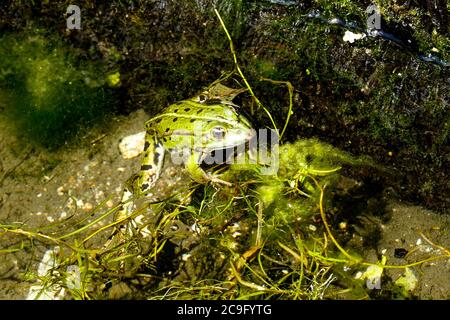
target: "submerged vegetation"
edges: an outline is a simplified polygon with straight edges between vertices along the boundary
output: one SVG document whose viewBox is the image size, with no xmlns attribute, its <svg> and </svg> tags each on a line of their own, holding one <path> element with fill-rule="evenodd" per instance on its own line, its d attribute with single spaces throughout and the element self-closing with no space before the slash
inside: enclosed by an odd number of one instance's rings
<svg viewBox="0 0 450 320">
<path fill-rule="evenodd" d="M 0 238 L 9 243 L 12 237 L 20 236 L 13 246 L 1 247 L 0 254 L 34 249 L 39 243 L 52 248 L 40 271 L 28 270 L 22 277 L 36 282 L 35 297 L 86 299 L 250 299 L 410 298 L 414 287 L 413 266 L 450 256 L 448 249 L 430 243 L 441 252 L 407 265 L 391 265 L 384 254 L 367 262 L 358 247 L 348 246 L 353 233 L 345 218 L 351 214 L 341 199 L 348 199 L 356 207 L 358 200 L 352 198 L 354 171 L 375 172 L 408 199 L 418 200 L 431 206 L 446 208 L 448 199 L 438 191 L 446 187 L 448 168 L 445 153 L 448 136 L 448 105 L 446 71 L 436 66 L 420 63 L 410 54 L 381 41 L 366 40 L 351 46 L 342 42 L 340 28 L 305 19 L 307 11 L 320 9 L 325 17 L 337 16 L 364 24 L 365 2 L 316 0 L 310 5 L 275 5 L 269 1 L 215 1 L 219 10 L 213 11 L 210 1 L 191 1 L 176 4 L 168 1 L 152 1 L 145 7 L 138 1 L 115 1 L 110 9 L 86 4 L 83 33 L 50 27 L 45 33 L 33 24 L 18 35 L 10 33 L 0 37 L 0 88 L 8 116 L 16 124 L 19 135 L 49 149 L 55 149 L 79 136 L 97 121 L 111 113 L 129 111 L 141 106 L 153 115 L 167 104 L 189 96 L 217 77 L 247 89 L 247 94 L 239 97 L 242 110 L 251 115 L 260 127 L 277 128 L 281 138 L 279 168 L 277 175 L 261 175 L 262 164 L 251 167 L 230 166 L 223 176 L 232 186 L 197 185 L 184 189 L 182 199 L 169 197 L 158 203 L 144 204 L 122 222 L 111 219 L 119 207 L 107 209 L 104 201 L 90 212 L 32 231 L 23 223 L 0 223 Z M 422 28 L 426 14 L 423 9 L 412 9 L 405 15 L 391 5 L 378 1 L 388 26 L 411 20 L 417 27 L 412 34 L 422 52 L 436 51 L 449 61 L 449 39 L 441 34 Z M 145 226 L 151 233 L 145 237 L 140 234 L 108 247 L 104 246 L 116 226 L 144 213 L 158 217 Z M 382 275 L 387 267 L 404 270 L 404 277 L 394 283 Z M 113 26 L 117 32 L 97 33 L 95 26 L 100 20 L 105 22 L 100 31 Z M 38 8 L 43 14 L 52 10 L 44 3 Z M 370 290 L 382 283 L 384 289 L 382 294 Z M 67 1 L 59 1 L 56 7 L 64 9 Z M 366 156 L 353 155 L 342 149 Z"/>
<path fill-rule="evenodd" d="M 44 147 L 51 149 L 57 148 L 72 140 L 83 128 L 86 132 L 92 125 L 115 109 L 117 102 L 114 98 L 114 93 L 111 88 L 113 84 L 108 79 L 108 75 L 99 78 L 98 74 L 103 68 L 79 59 L 76 54 L 67 50 L 57 38 L 47 38 L 44 32 L 37 30 L 34 35 L 24 34 L 11 34 L 0 37 L 0 55 L 2 62 L 0 69 L 0 88 L 6 98 L 5 110 L 10 119 L 16 126 L 16 132 L 25 139 Z"/>
<path fill-rule="evenodd" d="M 121 299 L 125 298 L 154 299 L 274 299 L 368 298 L 371 293 L 369 283 L 383 283 L 384 291 L 397 298 L 410 296 L 411 282 L 407 276 L 412 266 L 437 259 L 448 258 L 448 253 L 432 254 L 428 259 L 407 265 L 390 265 L 383 256 L 378 263 L 364 261 L 358 252 L 349 251 L 340 244 L 341 238 L 332 227 L 333 216 L 329 213 L 334 206 L 330 196 L 340 180 L 339 165 L 367 165 L 366 159 L 356 159 L 330 146 L 314 140 L 302 140 L 281 146 L 280 170 L 277 176 L 260 175 L 256 169 L 247 170 L 231 167 L 226 178 L 234 182 L 233 187 L 219 188 L 198 185 L 185 193 L 193 197 L 191 203 L 185 204 L 170 200 L 150 206 L 162 213 L 162 219 L 155 225 L 150 225 L 151 235 L 148 239 L 138 235 L 106 250 L 103 245 L 117 221 L 101 226 L 116 211 L 117 207 L 102 213 L 104 204 L 100 204 L 89 215 L 55 225 L 40 231 L 31 231 L 20 225 L 1 225 L 4 240 L 8 235 L 23 235 L 22 244 L 2 251 L 23 250 L 40 242 L 57 247 L 42 274 L 38 275 L 29 270 L 25 278 L 39 280 L 36 296 L 83 299 Z M 383 268 L 404 268 L 406 277 L 396 284 L 387 284 L 382 279 Z M 128 219 L 148 211 L 147 205 L 137 209 Z M 180 230 L 168 231 L 176 223 Z"/>
<path fill-rule="evenodd" d="M 103 112 L 127 112 L 141 108 L 152 114 L 159 112 L 164 106 L 196 93 L 206 84 L 215 80 L 223 71 L 233 69 L 232 61 L 226 58 L 228 42 L 216 20 L 213 7 L 218 9 L 236 44 L 236 52 L 258 97 L 266 102 L 275 121 L 281 123 L 286 111 L 283 102 L 287 94 L 265 82 L 258 81 L 261 77 L 290 82 L 295 89 L 293 103 L 294 114 L 285 135 L 291 142 L 300 137 L 316 137 L 353 154 L 368 154 L 377 161 L 397 171 L 396 178 L 386 180 L 402 198 L 445 212 L 450 204 L 441 191 L 449 188 L 444 181 L 448 175 L 448 128 L 449 110 L 448 106 L 449 78 L 448 68 L 419 61 L 416 53 L 431 54 L 449 62 L 448 8 L 436 7 L 429 2 L 392 3 L 387 1 L 374 1 L 382 15 L 382 28 L 410 44 L 416 54 L 380 38 L 366 37 L 354 43 L 342 41 L 345 29 L 307 16 L 312 12 L 318 12 L 326 19 L 337 17 L 365 29 L 368 1 L 341 1 L 317 0 L 309 2 L 295 1 L 191 0 L 180 2 L 167 0 L 139 1 L 120 1 L 109 4 L 87 3 L 82 6 L 83 23 L 80 30 L 67 30 L 65 22 L 65 13 L 70 1 L 61 0 L 50 2 L 13 1 L 0 8 L 0 15 L 8 18 L 0 20 L 0 31 L 20 32 L 23 38 L 15 41 L 27 46 L 27 37 L 36 37 L 36 29 L 47 38 L 56 39 L 67 49 L 63 63 L 54 62 L 64 71 L 70 64 L 88 60 L 95 84 L 101 84 L 108 75 L 118 73 L 121 82 L 112 89 L 107 86 L 90 87 L 76 78 L 71 86 L 65 79 L 58 84 L 69 96 L 61 96 L 49 105 L 60 106 L 74 101 L 73 106 L 53 108 L 56 114 L 53 122 L 30 107 L 31 113 L 19 131 L 36 130 L 29 138 L 46 137 L 50 144 L 57 146 L 70 141 L 69 136 L 77 136 L 73 119 L 84 118 L 79 122 L 92 123 Z M 261 127 L 271 124 L 262 112 L 251 114 Z M 27 106 L 35 103 L 27 90 L 16 103 Z M 21 77 L 36 77 L 10 61 L 7 66 L 13 66 Z M 71 134 L 61 138 L 61 123 L 65 123 Z M 75 93 L 81 91 L 91 98 L 80 101 Z M 119 100 L 117 105 L 107 98 L 112 90 L 115 94 L 113 102 Z M 93 103 L 98 103 L 105 108 L 91 108 Z M 8 13 L 17 11 L 21 14 L 13 17 Z M 69 57 L 73 54 L 78 62 Z M 76 66 L 78 71 L 85 68 Z"/>
<path fill-rule="evenodd" d="M 280 146 L 279 170 L 277 175 L 261 175 L 261 164 L 243 168 L 233 164 L 224 175 L 228 181 L 234 181 L 233 186 L 217 188 L 209 185 L 199 185 L 185 189 L 182 202 L 170 198 L 159 203 L 147 204 L 139 208 L 123 221 L 110 221 L 118 206 L 104 212 L 102 203 L 85 217 L 78 217 L 78 221 L 68 220 L 41 230 L 31 231 L 18 224 L 0 225 L 4 236 L 19 235 L 25 237 L 19 246 L 2 249 L 5 253 L 33 246 L 37 241 L 56 247 L 49 254 L 39 274 L 27 273 L 25 278 L 38 280 L 40 284 L 35 289 L 35 297 L 86 299 L 106 299 L 140 298 L 151 299 L 286 299 L 369 298 L 371 289 L 381 284 L 384 267 L 405 269 L 405 276 L 395 283 L 388 285 L 390 297 L 406 298 L 415 285 L 410 267 L 433 260 L 449 257 L 448 251 L 443 248 L 443 253 L 408 265 L 390 265 L 385 256 L 381 256 L 378 262 L 365 262 L 358 252 L 345 249 L 340 242 L 346 238 L 335 233 L 334 218 L 340 214 L 329 193 L 339 194 L 339 184 L 343 177 L 340 172 L 342 166 L 353 167 L 358 166 L 378 168 L 369 158 L 357 158 L 315 139 L 300 139 L 293 143 L 284 143 Z M 108 248 L 103 245 L 115 225 L 129 221 L 142 213 L 150 215 L 157 212 L 160 218 L 140 228 L 151 233 L 145 237 L 140 233 Z M 257 108 L 252 112 L 265 114 L 276 128 L 271 113 L 256 96 L 240 68 L 231 38 L 220 15 L 216 11 L 229 40 L 235 67 L 235 71 L 222 78 L 236 75 L 248 90 Z M 280 138 L 287 128 L 292 111 L 293 89 L 289 82 L 264 79 L 273 86 L 287 84 L 290 103 Z M 113 74 L 108 81 L 117 84 L 118 74 Z M 341 221 L 340 228 L 345 231 L 346 227 Z"/>
</svg>

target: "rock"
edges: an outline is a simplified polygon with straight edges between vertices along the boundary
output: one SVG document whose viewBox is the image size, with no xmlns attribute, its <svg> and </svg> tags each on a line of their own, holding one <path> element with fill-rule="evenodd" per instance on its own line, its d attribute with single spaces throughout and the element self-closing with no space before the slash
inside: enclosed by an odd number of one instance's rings
<svg viewBox="0 0 450 320">
<path fill-rule="evenodd" d="M 130 159 L 138 156 L 142 151 L 144 147 L 145 133 L 145 131 L 144 131 L 128 136 L 127 136 L 120 141 L 119 145 L 119 149 L 121 154 L 124 159 Z"/>
</svg>

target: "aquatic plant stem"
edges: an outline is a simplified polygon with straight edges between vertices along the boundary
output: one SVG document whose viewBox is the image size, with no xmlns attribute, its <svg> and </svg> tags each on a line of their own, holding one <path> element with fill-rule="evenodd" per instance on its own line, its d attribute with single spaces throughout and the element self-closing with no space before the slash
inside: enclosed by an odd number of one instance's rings
<svg viewBox="0 0 450 320">
<path fill-rule="evenodd" d="M 328 224 L 326 218 L 323 206 L 324 189 L 327 186 L 321 187 L 315 178 L 311 177 L 319 188 L 321 192 L 320 197 L 319 204 L 320 214 L 326 230 L 333 243 L 339 250 L 343 255 L 353 262 L 363 265 L 370 266 L 374 265 L 379 266 L 383 268 L 398 269 L 410 267 L 422 264 L 431 261 L 444 258 L 448 258 L 448 255 L 435 256 L 405 265 L 382 265 L 379 263 L 374 263 L 364 262 L 360 259 L 352 256 L 342 247 L 340 245 L 334 237 Z"/>
<path fill-rule="evenodd" d="M 263 105 L 260 101 L 255 95 L 252 89 L 244 75 L 238 63 L 236 54 L 234 49 L 234 45 L 231 37 L 226 27 L 224 22 L 221 17 L 217 9 L 215 8 L 214 10 L 229 41 L 230 49 L 233 56 L 235 67 L 238 73 L 244 82 L 246 86 L 256 103 L 257 103 L 258 107 L 260 107 L 265 111 L 269 118 L 272 123 L 273 126 L 278 135 L 279 135 L 277 127 L 270 113 Z"/>
<path fill-rule="evenodd" d="M 294 89 L 292 85 L 289 81 L 284 81 L 274 80 L 266 78 L 260 78 L 261 81 L 267 81 L 277 85 L 281 84 L 285 84 L 287 86 L 289 94 L 289 104 L 288 113 L 284 126 L 280 135 L 279 134 L 279 139 L 281 140 L 286 130 L 292 114 L 293 114 L 292 107 L 293 109 L 293 91 Z"/>
<path fill-rule="evenodd" d="M 93 250 L 80 248 L 67 243 L 67 242 L 52 237 L 41 233 L 28 231 L 21 229 L 17 229 L 3 228 L 5 232 L 8 232 L 23 235 L 28 237 L 29 238 L 42 238 L 50 241 L 62 246 L 65 246 L 69 248 L 75 252 L 82 253 L 86 253 L 90 254 L 99 252 L 97 251 L 99 250 Z"/>
<path fill-rule="evenodd" d="M 311 177 L 316 183 L 316 184 L 320 189 L 321 193 L 320 194 L 319 206 L 321 217 L 328 235 L 332 241 L 334 245 L 338 248 L 341 253 L 351 261 L 360 262 L 360 259 L 356 258 L 352 256 L 343 248 L 340 245 L 334 237 L 328 224 L 327 221 L 323 206 L 323 201 L 325 185 L 323 189 L 313 177 Z"/>
</svg>

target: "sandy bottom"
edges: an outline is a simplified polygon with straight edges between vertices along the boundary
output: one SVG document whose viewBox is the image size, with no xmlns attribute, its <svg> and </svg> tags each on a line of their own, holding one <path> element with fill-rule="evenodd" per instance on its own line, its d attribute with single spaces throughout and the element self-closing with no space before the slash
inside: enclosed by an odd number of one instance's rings
<svg viewBox="0 0 450 320">
<path fill-rule="evenodd" d="M 136 159 L 124 160 L 119 153 L 118 146 L 120 139 L 128 135 L 142 131 L 143 124 L 149 117 L 142 111 L 137 111 L 126 117 L 117 117 L 112 120 L 110 129 L 94 129 L 83 140 L 90 143 L 76 147 L 67 147 L 51 154 L 39 151 L 19 141 L 5 119 L 0 118 L 0 127 L 3 132 L 0 135 L 0 223 L 26 223 L 27 229 L 36 229 L 60 222 L 70 217 L 86 214 L 101 202 L 105 200 L 105 206 L 112 207 L 118 202 L 124 183 L 131 173 L 137 171 L 140 164 Z M 376 243 L 365 248 L 365 259 L 374 262 L 383 254 L 387 257 L 387 265 L 404 265 L 430 256 L 430 252 L 437 255 L 445 253 L 437 245 L 450 249 L 450 215 L 435 213 L 422 208 L 404 203 L 397 199 L 390 199 L 385 209 L 386 213 L 383 219 L 368 217 L 362 218 L 361 229 L 347 245 L 357 246 L 364 243 L 367 230 L 376 229 L 378 236 Z M 8 253 L 0 252 L 0 299 L 23 299 L 27 297 L 31 282 L 24 281 L 24 275 L 28 269 L 34 273 L 47 248 L 38 244 L 34 247 Z M 431 261 L 412 268 L 419 281 L 414 295 L 420 299 L 450 299 L 450 258 Z M 1 237 L 0 238 L 0 249 L 20 247 L 20 237 Z M 405 271 L 401 269 L 387 269 L 386 274 L 394 281 Z M 408 253 L 402 258 L 399 252 Z"/>
</svg>

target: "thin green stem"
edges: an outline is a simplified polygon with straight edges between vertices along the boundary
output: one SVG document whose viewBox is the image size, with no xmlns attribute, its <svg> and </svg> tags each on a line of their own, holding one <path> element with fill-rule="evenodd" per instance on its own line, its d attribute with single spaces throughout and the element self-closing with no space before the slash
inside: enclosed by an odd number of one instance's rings
<svg viewBox="0 0 450 320">
<path fill-rule="evenodd" d="M 237 71 L 240 76 L 241 77 L 250 93 L 257 104 L 259 108 L 260 107 L 265 111 L 269 118 L 274 128 L 278 135 L 279 135 L 277 127 L 269 111 L 263 105 L 260 101 L 255 95 L 252 89 L 242 71 L 238 63 L 237 56 L 235 52 L 234 45 L 231 37 L 226 27 L 224 22 L 221 17 L 217 9 L 214 9 L 214 10 L 229 41 L 230 49 L 233 56 L 233 60 Z"/>
</svg>

